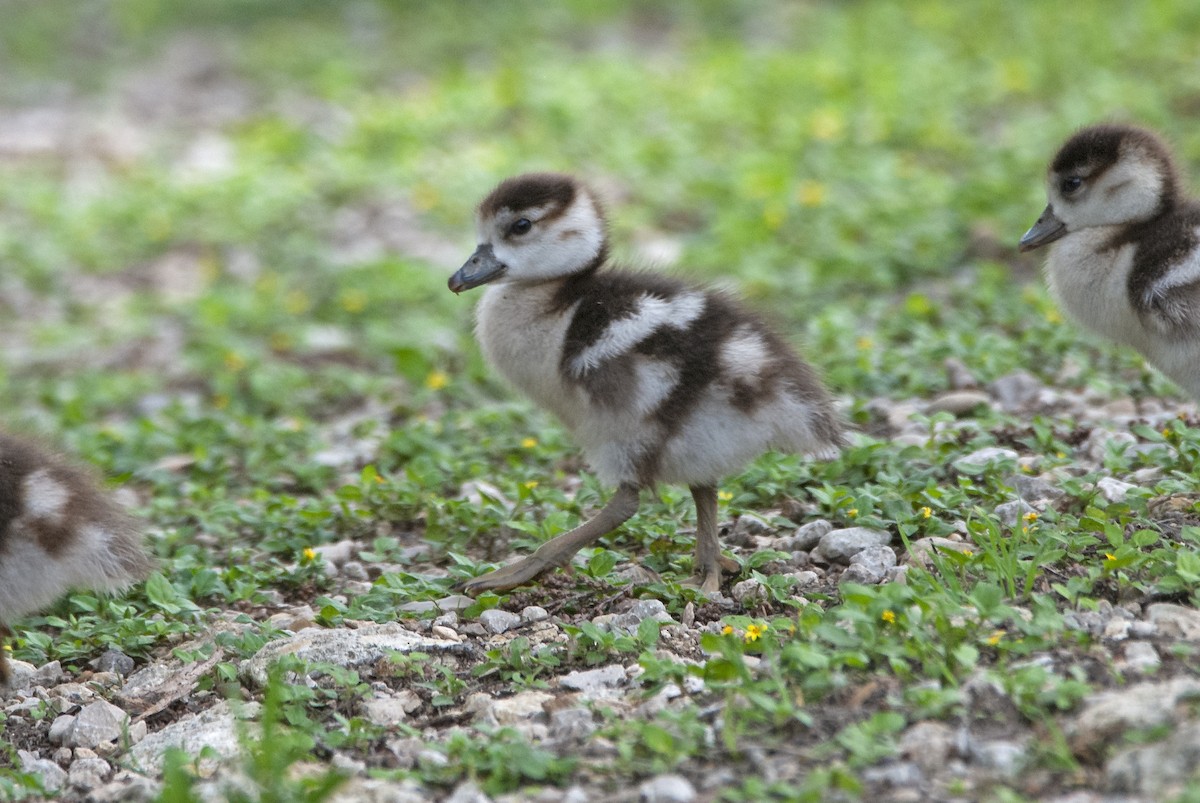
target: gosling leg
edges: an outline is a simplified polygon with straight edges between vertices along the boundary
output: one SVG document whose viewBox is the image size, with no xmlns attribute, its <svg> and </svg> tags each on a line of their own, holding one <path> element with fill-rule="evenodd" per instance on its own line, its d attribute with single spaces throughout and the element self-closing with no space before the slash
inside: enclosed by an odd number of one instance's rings
<svg viewBox="0 0 1200 803">
<path fill-rule="evenodd" d="M 592 518 L 579 526 L 544 543 L 532 554 L 504 567 L 461 583 L 459 587 L 464 593 L 473 595 L 486 590 L 504 591 L 526 584 L 552 569 L 566 565 L 579 550 L 593 543 L 632 517 L 638 508 L 639 488 L 631 484 L 622 484 L 606 505 Z"/>
<path fill-rule="evenodd" d="M 697 513 L 696 548 L 694 566 L 695 575 L 693 580 L 705 594 L 713 594 L 719 591 L 722 577 L 722 570 L 732 573 L 739 571 L 741 567 L 736 561 L 721 554 L 717 525 L 718 499 L 716 486 L 690 486 Z"/>
</svg>

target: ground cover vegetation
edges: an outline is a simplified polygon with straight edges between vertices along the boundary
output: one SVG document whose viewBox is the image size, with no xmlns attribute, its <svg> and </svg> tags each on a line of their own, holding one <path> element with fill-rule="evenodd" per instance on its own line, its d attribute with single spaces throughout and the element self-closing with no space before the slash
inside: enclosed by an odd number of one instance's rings
<svg viewBox="0 0 1200 803">
<path fill-rule="evenodd" d="M 1200 8 L 1191 2 L 1077 3 L 435 3 L 47 3 L 10 6 L 0 39 L 0 426 L 34 434 L 100 468 L 145 521 L 159 571 L 122 597 L 74 596 L 16 624 L 12 658 L 41 668 L 56 660 L 66 674 L 1 712 L 0 799 L 84 799 L 107 787 L 182 802 L 219 788 L 228 799 L 324 800 L 335 794 L 487 795 L 512 800 L 666 794 L 674 780 L 702 799 L 1034 799 L 1104 788 L 1154 799 L 1200 794 L 1185 771 L 1145 764 L 1195 728 L 1187 701 L 1197 695 L 1195 589 L 1200 576 L 1200 426 L 1180 392 L 1132 353 L 1088 337 L 1062 319 L 1016 241 L 1044 206 L 1043 169 L 1055 146 L 1078 125 L 1114 117 L 1161 129 L 1196 176 L 1200 159 Z M 445 278 L 472 251 L 471 206 L 503 176 L 538 168 L 577 171 L 608 197 L 616 257 L 724 286 L 751 299 L 818 366 L 857 430 L 850 448 L 830 463 L 768 454 L 721 488 L 724 541 L 744 567 L 715 602 L 688 587 L 693 508 L 685 488 L 657 488 L 636 518 L 542 586 L 455 603 L 451 585 L 532 548 L 597 508 L 607 496 L 560 427 L 488 373 L 471 336 L 471 298 L 448 293 Z M 235 753 L 175 751 L 151 771 L 128 758 L 129 732 L 107 753 L 95 784 L 49 736 L 51 723 L 99 697 L 118 703 L 148 736 L 223 704 L 236 712 Z M 260 678 L 248 669 L 260 651 L 309 625 L 350 634 L 394 622 L 428 642 L 363 664 L 291 657 Z M 170 663 L 189 684 L 155 711 L 94 663 L 107 650 L 133 659 L 133 670 Z M 884 533 L 892 567 L 855 569 L 820 539 L 855 526 Z M 1147 687 L 1159 716 L 1104 719 L 1104 693 Z M 591 671 L 622 667 L 601 694 L 586 686 Z M 55 786 L 32 756 L 73 771 Z M 81 700 L 53 690 L 72 680 L 91 690 Z M 379 715 L 376 700 L 402 700 L 404 714 Z M 537 703 L 527 715 L 503 708 L 513 698 Z M 489 610 L 523 617 L 503 628 Z"/>
</svg>

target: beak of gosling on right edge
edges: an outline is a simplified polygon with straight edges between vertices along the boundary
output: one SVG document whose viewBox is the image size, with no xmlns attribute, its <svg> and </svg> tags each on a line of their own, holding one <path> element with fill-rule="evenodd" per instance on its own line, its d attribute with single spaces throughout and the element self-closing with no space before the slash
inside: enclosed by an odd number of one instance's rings
<svg viewBox="0 0 1200 803">
<path fill-rule="evenodd" d="M 492 281 L 503 275 L 508 267 L 496 258 L 491 244 L 480 244 L 474 253 L 454 275 L 449 279 L 448 284 L 449 289 L 456 294 Z"/>
<path fill-rule="evenodd" d="M 1033 226 L 1024 234 L 1019 242 L 1019 252 L 1025 252 L 1030 251 L 1051 243 L 1067 234 L 1066 224 L 1061 221 L 1055 214 L 1051 206 L 1047 205 Z"/>
</svg>

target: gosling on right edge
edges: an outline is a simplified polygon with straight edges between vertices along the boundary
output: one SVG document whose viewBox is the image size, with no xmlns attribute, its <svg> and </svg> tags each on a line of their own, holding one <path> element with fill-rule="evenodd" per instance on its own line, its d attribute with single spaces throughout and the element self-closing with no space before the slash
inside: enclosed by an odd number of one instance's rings
<svg viewBox="0 0 1200 803">
<path fill-rule="evenodd" d="M 1196 399 L 1200 400 L 1200 203 L 1186 196 L 1169 147 L 1156 133 L 1132 125 L 1097 125 L 1081 129 L 1063 144 L 1049 166 L 1047 181 L 1048 206 L 1020 241 L 1021 252 L 1051 246 L 1044 270 L 1051 293 L 1071 318 L 1090 330 L 1132 348 Z"/>
</svg>

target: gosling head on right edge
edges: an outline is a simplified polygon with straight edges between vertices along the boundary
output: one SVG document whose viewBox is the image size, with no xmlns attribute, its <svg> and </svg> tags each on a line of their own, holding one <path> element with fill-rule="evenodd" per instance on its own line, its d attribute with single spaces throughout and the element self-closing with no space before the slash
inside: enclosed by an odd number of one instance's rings
<svg viewBox="0 0 1200 803">
<path fill-rule="evenodd" d="M 1134 349 L 1193 396 L 1200 400 L 1200 204 L 1184 195 L 1171 150 L 1156 133 L 1131 125 L 1104 124 L 1082 128 L 1062 145 L 1049 166 L 1047 177 L 1048 206 L 1019 242 L 1021 252 L 1051 246 L 1044 271 L 1052 294 L 1072 319 L 1091 330 Z"/>
</svg>

